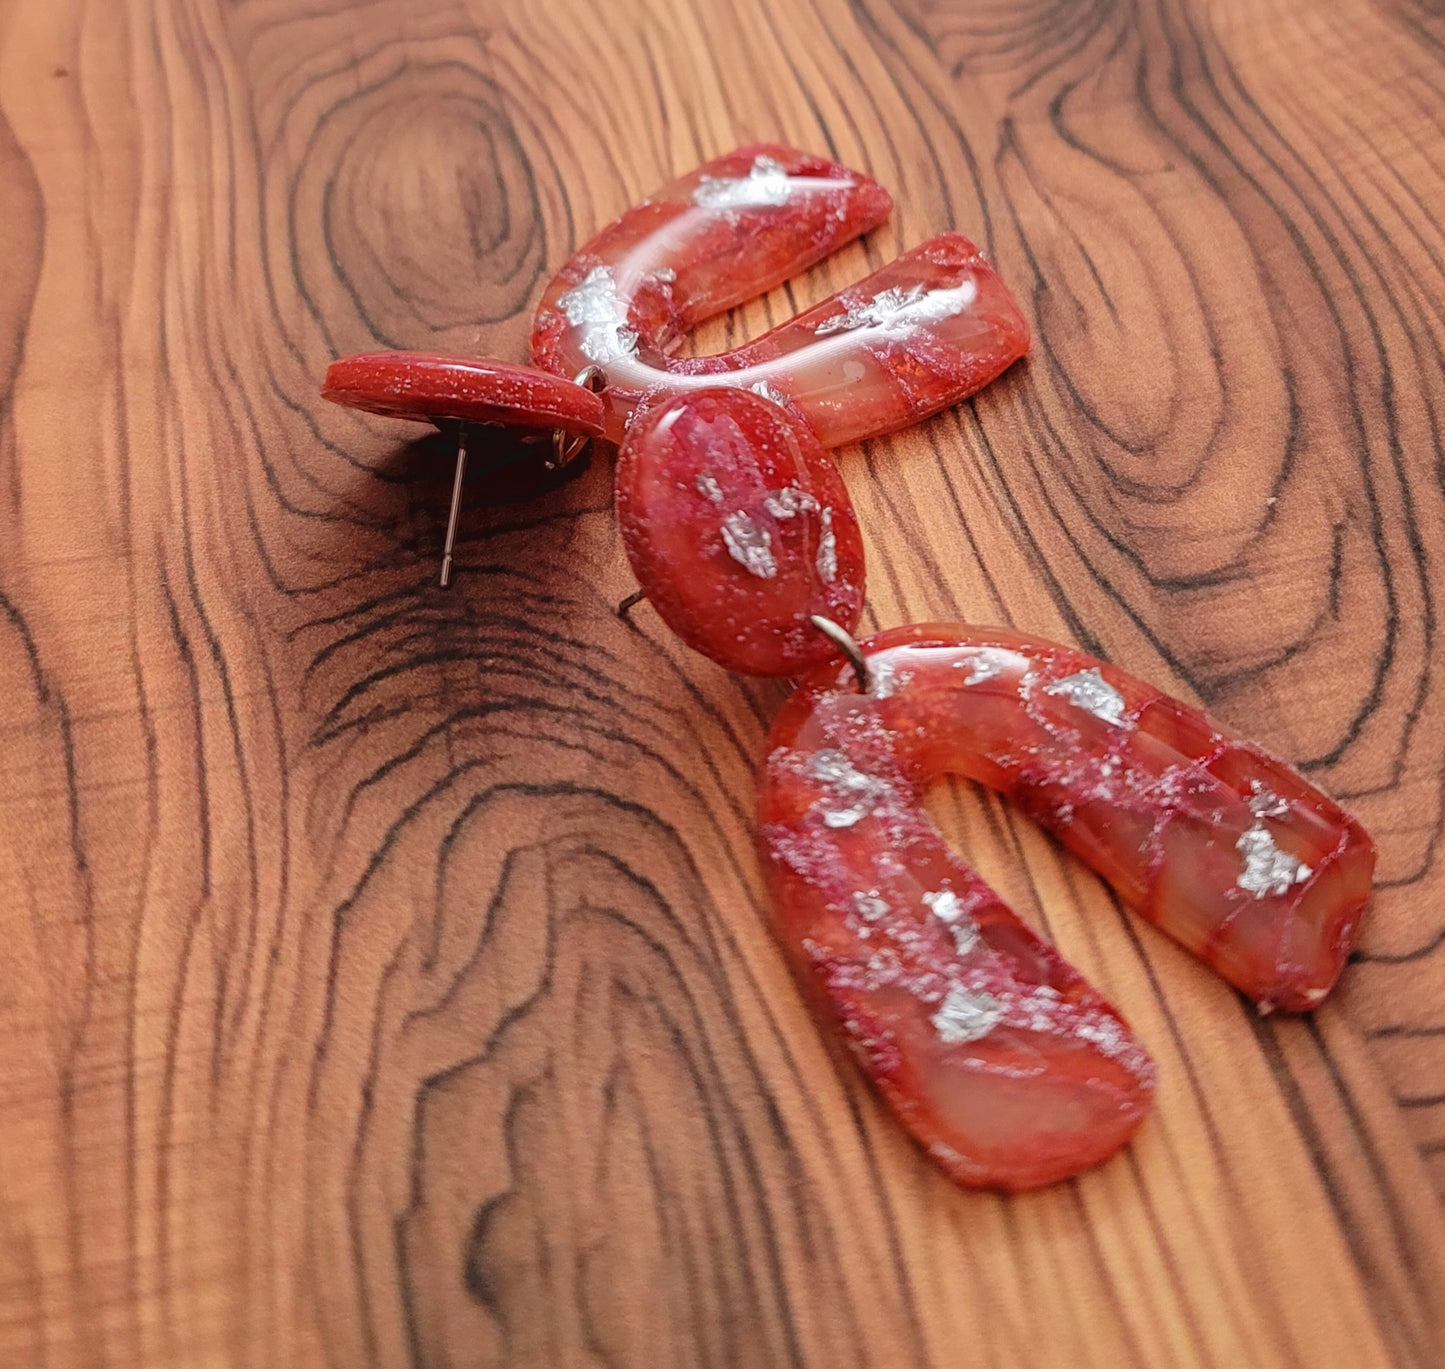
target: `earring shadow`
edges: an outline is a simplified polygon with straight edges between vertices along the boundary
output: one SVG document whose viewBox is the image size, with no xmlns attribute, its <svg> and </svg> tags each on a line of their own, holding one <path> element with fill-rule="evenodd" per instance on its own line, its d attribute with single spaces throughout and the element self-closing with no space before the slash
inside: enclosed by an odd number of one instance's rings
<svg viewBox="0 0 1445 1369">
<path fill-rule="evenodd" d="M 569 484 L 588 468 L 592 453 L 591 445 L 566 465 L 554 465 L 551 431 L 533 432 L 477 425 L 429 429 L 416 439 L 402 443 L 371 468 L 374 476 L 385 483 L 449 487 L 460 441 L 464 436 L 468 455 L 462 496 L 467 506 L 496 506 L 530 501 Z"/>
</svg>

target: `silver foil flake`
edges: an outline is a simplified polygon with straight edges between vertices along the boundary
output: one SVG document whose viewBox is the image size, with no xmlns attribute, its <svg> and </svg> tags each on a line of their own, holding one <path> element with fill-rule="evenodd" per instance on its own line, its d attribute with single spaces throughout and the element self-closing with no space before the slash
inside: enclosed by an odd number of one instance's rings
<svg viewBox="0 0 1445 1369">
<path fill-rule="evenodd" d="M 890 698 L 901 688 L 906 686 L 913 677 L 913 672 L 899 669 L 894 660 L 885 655 L 869 662 L 869 671 L 872 683 L 870 692 L 876 698 Z"/>
<path fill-rule="evenodd" d="M 698 492 L 714 504 L 721 503 L 723 499 L 723 492 L 718 482 L 712 475 L 704 473 L 697 476 L 695 483 Z"/>
<path fill-rule="evenodd" d="M 954 891 L 946 889 L 923 894 L 923 900 L 930 908 L 935 916 L 948 927 L 954 938 L 957 950 L 961 955 L 973 950 L 980 940 L 976 924 L 965 908 L 963 902 Z"/>
<path fill-rule="evenodd" d="M 954 986 L 944 999 L 938 1010 L 930 1019 L 940 1039 L 946 1044 L 965 1044 L 988 1035 L 1003 1017 L 1004 1009 L 999 1000 L 986 993 L 975 993 L 961 986 Z"/>
<path fill-rule="evenodd" d="M 890 912 L 890 905 L 879 895 L 879 891 L 875 889 L 867 891 L 855 891 L 852 896 L 855 911 L 868 922 L 875 922 Z"/>
<path fill-rule="evenodd" d="M 1091 668 L 1063 678 L 1045 686 L 1045 693 L 1064 696 L 1074 705 L 1113 726 L 1124 726 L 1126 702 L 1122 694 L 1105 680 L 1097 668 Z"/>
<path fill-rule="evenodd" d="M 1259 899 L 1269 896 L 1283 896 L 1295 884 L 1305 882 L 1313 872 L 1311 868 L 1279 848 L 1268 830 L 1260 823 L 1241 834 L 1235 846 L 1243 856 L 1244 867 L 1237 879 L 1237 885 Z"/>
<path fill-rule="evenodd" d="M 760 526 L 744 511 L 738 510 L 727 515 L 722 522 L 722 537 L 730 555 L 750 573 L 760 578 L 769 579 L 777 575 L 777 565 L 768 531 Z"/>
<path fill-rule="evenodd" d="M 1073 1034 L 1097 1047 L 1104 1056 L 1114 1059 L 1140 1054 L 1139 1048 L 1126 1027 L 1116 1018 L 1101 1013 L 1092 1018 L 1081 1018 L 1072 1022 L 1069 1027 Z"/>
<path fill-rule="evenodd" d="M 959 314 L 972 305 L 978 289 L 971 279 L 953 288 L 929 290 L 919 282 L 908 288 L 892 287 L 865 301 L 849 306 L 845 311 L 826 320 L 814 330 L 817 337 L 865 328 L 892 333 L 903 332 Z"/>
<path fill-rule="evenodd" d="M 1003 673 L 1007 665 L 1007 658 L 1004 653 L 988 648 L 982 648 L 967 663 L 970 667 L 969 672 L 964 681 L 965 686 L 972 686 L 996 677 Z"/>
<path fill-rule="evenodd" d="M 615 279 L 608 265 L 600 265 L 593 268 L 577 286 L 559 298 L 558 303 L 570 325 L 580 329 L 579 347 L 590 360 L 600 365 L 635 355 L 638 335 L 627 323 L 627 304 L 618 296 Z"/>
<path fill-rule="evenodd" d="M 781 520 L 791 519 L 800 512 L 817 509 L 818 504 L 812 495 L 796 487 L 789 486 L 782 489 L 770 491 L 764 498 L 764 506 L 770 514 Z"/>
<path fill-rule="evenodd" d="M 955 943 L 957 952 L 961 955 L 965 955 L 971 952 L 980 944 L 981 938 L 976 924 L 971 919 L 954 922 L 950 927 Z"/>
<path fill-rule="evenodd" d="M 1258 818 L 1287 816 L 1290 810 L 1287 802 L 1258 780 L 1250 781 L 1251 793 L 1247 801 L 1251 813 Z"/>
<path fill-rule="evenodd" d="M 831 749 L 820 751 L 813 756 L 810 767 L 813 777 L 828 786 L 815 804 L 825 825 L 831 828 L 851 827 L 871 813 L 886 787 L 882 782 L 857 770 L 842 752 Z"/>
<path fill-rule="evenodd" d="M 930 908 L 935 916 L 947 924 L 951 924 L 966 916 L 962 902 L 953 890 L 945 889 L 934 892 L 923 893 L 923 900 Z"/>
<path fill-rule="evenodd" d="M 836 541 L 836 535 L 832 525 L 833 511 L 826 507 L 821 510 L 822 532 L 815 560 L 816 569 L 820 578 L 824 584 L 831 584 L 836 580 L 838 568 Z"/>
<path fill-rule="evenodd" d="M 748 387 L 752 392 L 769 401 L 780 406 L 786 407 L 788 398 L 765 380 L 760 380 Z"/>
<path fill-rule="evenodd" d="M 1063 996 L 1049 985 L 1038 985 L 1020 996 L 1015 1002 L 1016 1024 L 1027 1030 L 1044 1033 L 1056 1032 L 1059 1027 L 1059 1018 Z"/>
<path fill-rule="evenodd" d="M 843 312 L 826 320 L 815 329 L 815 336 L 825 336 L 830 334 L 855 330 L 859 328 L 884 326 L 910 305 L 921 299 L 923 292 L 922 285 L 916 285 L 905 291 L 900 287 L 891 287 L 870 300 L 850 306 Z"/>
<path fill-rule="evenodd" d="M 748 176 L 741 178 L 703 176 L 691 197 L 695 206 L 713 211 L 758 207 L 783 206 L 792 196 L 792 187 L 786 167 L 774 158 L 761 154 L 755 159 Z"/>
<path fill-rule="evenodd" d="M 1152 1062 L 1121 1020 L 1103 1008 L 1083 1009 L 1066 1001 L 1057 989 L 1040 984 L 1017 998 L 1010 1005 L 1011 1025 L 1027 1030 L 1053 1036 L 1065 1033 L 1092 1044 L 1106 1057 L 1119 1060 L 1131 1073 L 1142 1079 L 1153 1079 L 1154 1070 Z"/>
</svg>

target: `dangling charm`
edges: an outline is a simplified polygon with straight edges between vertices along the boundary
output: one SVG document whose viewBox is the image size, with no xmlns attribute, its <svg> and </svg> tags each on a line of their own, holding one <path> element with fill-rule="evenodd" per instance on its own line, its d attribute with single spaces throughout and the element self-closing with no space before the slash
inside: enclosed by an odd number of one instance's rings
<svg viewBox="0 0 1445 1369">
<path fill-rule="evenodd" d="M 859 692 L 851 669 L 829 664 L 806 679 L 775 723 L 759 790 L 759 835 L 782 941 L 802 979 L 906 1125 L 953 1176 L 963 1183 L 1019 1189 L 1053 1181 L 1094 1164 L 1125 1142 L 1148 1108 L 1153 1065 L 1115 1012 L 1021 922 L 944 843 L 921 805 L 923 787 L 944 772 L 966 776 L 1009 795 L 1113 886 L 1118 895 L 1265 1007 L 1305 1010 L 1322 1000 L 1341 971 L 1370 891 L 1375 846 L 1359 824 L 1287 766 L 1160 691 L 1079 652 L 1008 630 L 922 624 L 884 632 L 860 645 L 869 691 Z"/>
</svg>

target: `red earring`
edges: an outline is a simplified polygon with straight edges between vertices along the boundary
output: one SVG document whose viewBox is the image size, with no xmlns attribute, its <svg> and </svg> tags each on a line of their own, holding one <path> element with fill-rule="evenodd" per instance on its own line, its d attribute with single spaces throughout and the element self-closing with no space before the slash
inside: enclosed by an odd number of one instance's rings
<svg viewBox="0 0 1445 1369">
<path fill-rule="evenodd" d="M 819 1013 L 838 1027 L 904 1126 L 961 1183 L 1023 1189 L 1068 1176 L 1111 1155 L 1136 1129 L 1153 1097 L 1154 1064 L 1117 1012 L 947 848 L 919 802 L 922 788 L 939 773 L 962 773 L 1015 799 L 1139 910 L 1265 1008 L 1313 1008 L 1339 977 L 1369 895 L 1376 849 L 1362 827 L 1289 767 L 1161 692 L 1081 653 L 1009 630 L 930 625 L 896 628 L 859 645 L 851 636 L 864 602 L 863 544 L 846 490 L 824 448 L 891 432 L 968 396 L 1027 350 L 1028 326 L 1005 286 L 969 240 L 946 234 L 744 347 L 718 356 L 670 361 L 668 352 L 691 326 L 774 286 L 881 221 L 891 201 L 868 177 L 785 148 L 761 145 L 728 155 L 680 179 L 626 214 L 574 255 L 547 287 L 533 325 L 534 368 L 404 353 L 350 358 L 331 367 L 326 397 L 395 416 L 553 430 L 552 463 L 561 465 L 594 435 L 623 440 L 615 479 L 621 534 L 642 592 L 684 641 L 734 671 L 786 675 L 816 666 L 778 717 L 759 784 L 759 835 L 782 943 Z M 443 573 L 447 580 L 466 450 L 463 428 Z"/>
<path fill-rule="evenodd" d="M 888 193 L 866 176 L 788 148 L 762 144 L 721 157 L 668 185 L 598 234 L 566 263 L 545 290 L 533 327 L 536 363 L 565 376 L 591 364 L 603 370 L 609 436 L 623 440 L 615 482 L 624 545 L 643 593 L 678 636 L 726 668 L 754 675 L 794 675 L 836 651 L 810 624 L 818 614 L 852 630 L 861 614 L 865 591 L 862 546 L 851 502 L 823 448 L 879 436 L 915 422 L 974 393 L 1027 351 L 1029 331 L 1015 300 L 975 246 L 957 233 L 934 238 L 869 278 L 743 347 L 720 355 L 676 362 L 667 354 L 694 325 L 783 282 L 881 221 L 892 206 Z"/>
</svg>

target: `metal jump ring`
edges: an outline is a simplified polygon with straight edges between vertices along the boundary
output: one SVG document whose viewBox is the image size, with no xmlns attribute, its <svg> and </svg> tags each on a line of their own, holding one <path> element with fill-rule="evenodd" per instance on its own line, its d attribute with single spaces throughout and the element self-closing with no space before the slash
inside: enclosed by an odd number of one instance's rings
<svg viewBox="0 0 1445 1369">
<path fill-rule="evenodd" d="M 591 441 L 591 437 L 585 433 L 567 433 L 559 429 L 552 432 L 553 466 L 558 467 L 566 466 L 578 457 Z M 574 376 L 574 382 L 595 394 L 605 389 L 606 379 L 602 368 L 595 364 L 589 364 Z"/>
<path fill-rule="evenodd" d="M 809 616 L 812 625 L 830 639 L 839 649 L 851 665 L 862 693 L 867 694 L 871 692 L 871 677 L 865 656 L 858 642 L 841 626 L 825 616 L 815 614 Z"/>
</svg>

